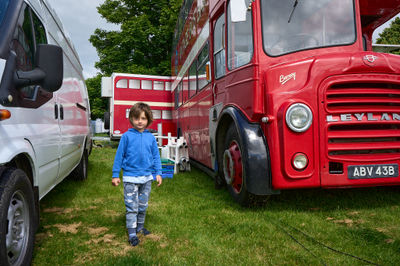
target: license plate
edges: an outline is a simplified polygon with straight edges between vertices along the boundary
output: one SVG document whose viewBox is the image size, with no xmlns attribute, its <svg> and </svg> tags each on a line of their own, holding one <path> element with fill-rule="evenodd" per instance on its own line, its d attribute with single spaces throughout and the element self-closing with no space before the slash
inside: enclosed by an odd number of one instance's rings
<svg viewBox="0 0 400 266">
<path fill-rule="evenodd" d="M 377 165 L 352 165 L 348 166 L 348 178 L 351 179 L 359 179 L 380 178 L 392 178 L 397 177 L 399 176 L 398 165 L 399 164 L 381 164 Z"/>
</svg>

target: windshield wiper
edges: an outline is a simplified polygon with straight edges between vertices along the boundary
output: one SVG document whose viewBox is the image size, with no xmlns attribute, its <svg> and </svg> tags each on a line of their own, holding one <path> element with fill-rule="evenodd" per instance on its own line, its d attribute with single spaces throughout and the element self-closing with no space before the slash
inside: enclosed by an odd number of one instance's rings
<svg viewBox="0 0 400 266">
<path fill-rule="evenodd" d="M 298 0 L 295 0 L 293 7 L 293 8 L 289 17 L 288 22 L 289 24 L 291 20 L 291 19 L 296 8 L 298 3 Z"/>
</svg>

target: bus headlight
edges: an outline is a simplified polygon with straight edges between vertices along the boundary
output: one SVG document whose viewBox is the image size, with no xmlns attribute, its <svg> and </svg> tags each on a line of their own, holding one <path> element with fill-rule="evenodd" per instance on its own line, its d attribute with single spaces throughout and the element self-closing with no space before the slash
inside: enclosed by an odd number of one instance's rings
<svg viewBox="0 0 400 266">
<path fill-rule="evenodd" d="M 300 171 L 306 168 L 308 164 L 308 159 L 306 155 L 302 153 L 298 153 L 294 155 L 292 160 L 292 164 L 295 169 Z"/>
<path fill-rule="evenodd" d="M 309 107 L 304 104 L 300 103 L 297 103 L 290 106 L 286 113 L 286 122 L 289 128 L 294 131 L 297 132 L 303 132 L 307 130 L 311 125 L 312 121 L 312 113 Z"/>
</svg>

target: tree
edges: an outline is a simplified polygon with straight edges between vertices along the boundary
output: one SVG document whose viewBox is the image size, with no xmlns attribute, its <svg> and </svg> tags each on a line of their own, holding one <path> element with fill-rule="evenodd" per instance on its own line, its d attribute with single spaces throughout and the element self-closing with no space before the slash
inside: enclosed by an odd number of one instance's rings
<svg viewBox="0 0 400 266">
<path fill-rule="evenodd" d="M 102 119 L 104 115 L 104 113 L 107 109 L 108 99 L 106 98 L 102 98 L 101 95 L 101 76 L 99 73 L 98 75 L 92 78 L 90 78 L 86 79 L 86 84 L 88 91 L 91 110 L 91 119 L 101 118 Z"/>
<path fill-rule="evenodd" d="M 109 22 L 120 25 L 120 31 L 107 31 L 100 29 L 96 29 L 94 33 L 90 38 L 90 41 L 97 50 L 100 60 L 94 65 L 100 70 L 102 74 L 109 76 L 114 72 L 121 72 L 143 74 L 170 75 L 170 68 L 172 37 L 182 0 L 105 0 L 104 3 L 97 8 L 99 13 Z"/>
<path fill-rule="evenodd" d="M 394 44 L 399 45 L 400 43 L 400 18 L 398 17 L 397 17 L 391 22 L 390 27 L 384 29 L 379 35 L 379 37 L 376 42 L 379 44 Z M 400 51 L 396 51 L 392 53 L 399 54 L 400 54 Z"/>
</svg>

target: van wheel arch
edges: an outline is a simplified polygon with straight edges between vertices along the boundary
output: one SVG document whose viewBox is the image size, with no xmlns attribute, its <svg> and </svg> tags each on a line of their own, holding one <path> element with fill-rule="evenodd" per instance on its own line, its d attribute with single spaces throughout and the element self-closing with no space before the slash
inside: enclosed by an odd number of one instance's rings
<svg viewBox="0 0 400 266">
<path fill-rule="evenodd" d="M 71 173 L 69 177 L 73 180 L 82 181 L 86 180 L 88 175 L 88 151 L 85 147 L 83 150 L 83 152 L 79 163 Z"/>
</svg>

